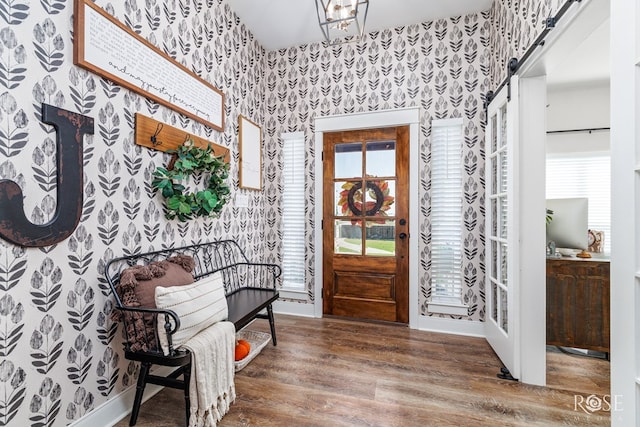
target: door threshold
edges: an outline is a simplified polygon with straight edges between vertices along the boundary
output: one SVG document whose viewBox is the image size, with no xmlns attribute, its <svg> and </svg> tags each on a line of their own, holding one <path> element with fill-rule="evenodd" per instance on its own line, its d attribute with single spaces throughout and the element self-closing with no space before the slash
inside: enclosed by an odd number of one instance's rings
<svg viewBox="0 0 640 427">
<path fill-rule="evenodd" d="M 354 317 L 342 316 L 325 314 L 323 313 L 322 317 L 327 319 L 336 320 L 341 320 L 349 322 L 357 322 L 378 324 L 385 325 L 407 327 L 410 325 L 407 323 L 397 322 L 381 320 L 373 319 L 360 318 Z"/>
</svg>

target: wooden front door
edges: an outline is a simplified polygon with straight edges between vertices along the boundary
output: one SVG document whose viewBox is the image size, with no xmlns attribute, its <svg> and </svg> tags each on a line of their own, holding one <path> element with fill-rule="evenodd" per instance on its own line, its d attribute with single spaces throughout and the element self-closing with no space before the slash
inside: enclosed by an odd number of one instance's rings
<svg viewBox="0 0 640 427">
<path fill-rule="evenodd" d="M 323 152 L 324 159 L 323 254 L 323 313 L 329 315 L 408 323 L 408 260 L 409 236 L 408 209 L 409 203 L 408 184 L 409 127 L 400 127 L 325 133 Z"/>
</svg>

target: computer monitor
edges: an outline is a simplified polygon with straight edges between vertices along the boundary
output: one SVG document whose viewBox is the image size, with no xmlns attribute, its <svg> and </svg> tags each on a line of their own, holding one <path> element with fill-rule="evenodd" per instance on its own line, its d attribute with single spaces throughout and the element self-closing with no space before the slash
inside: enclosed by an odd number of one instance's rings
<svg viewBox="0 0 640 427">
<path fill-rule="evenodd" d="M 588 246 L 588 198 L 566 198 L 564 199 L 546 199 L 546 208 L 553 211 L 550 222 L 546 225 L 547 238 L 547 242 L 551 241 L 555 242 L 556 248 L 562 248 L 586 250 Z"/>
</svg>

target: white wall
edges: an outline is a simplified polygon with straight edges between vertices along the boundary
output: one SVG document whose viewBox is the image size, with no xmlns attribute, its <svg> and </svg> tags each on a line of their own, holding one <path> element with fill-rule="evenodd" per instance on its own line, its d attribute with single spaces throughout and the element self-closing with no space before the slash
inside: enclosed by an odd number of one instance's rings
<svg viewBox="0 0 640 427">
<path fill-rule="evenodd" d="M 550 86 L 547 92 L 547 131 L 593 128 L 610 128 L 610 90 L 608 80 L 594 84 L 556 87 Z M 610 131 L 606 131 L 558 133 L 547 134 L 546 147 L 547 153 L 558 153 L 596 151 L 608 151 L 610 146 Z"/>
</svg>

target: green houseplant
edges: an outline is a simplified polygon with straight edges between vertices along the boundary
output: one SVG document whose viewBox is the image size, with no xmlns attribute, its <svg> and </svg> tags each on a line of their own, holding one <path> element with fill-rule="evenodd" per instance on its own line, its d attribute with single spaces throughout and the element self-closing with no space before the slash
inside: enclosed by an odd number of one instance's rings
<svg viewBox="0 0 640 427">
<path fill-rule="evenodd" d="M 229 174 L 229 163 L 224 162 L 224 156 L 215 156 L 213 149 L 209 146 L 202 148 L 196 146 L 193 140 L 189 139 L 171 153 L 176 154 L 176 159 L 172 168 L 158 167 L 153 173 L 152 186 L 160 191 L 165 200 L 165 215 L 167 219 L 177 219 L 183 222 L 196 217 L 217 217 L 230 197 L 230 189 L 226 181 Z M 183 183 L 187 178 L 196 173 L 208 174 L 206 189 L 188 193 Z"/>
</svg>

